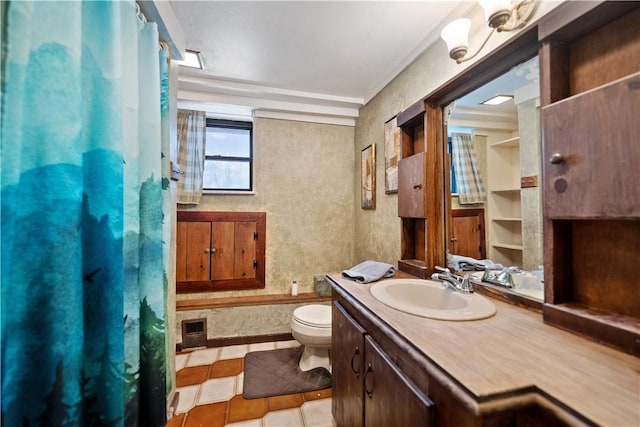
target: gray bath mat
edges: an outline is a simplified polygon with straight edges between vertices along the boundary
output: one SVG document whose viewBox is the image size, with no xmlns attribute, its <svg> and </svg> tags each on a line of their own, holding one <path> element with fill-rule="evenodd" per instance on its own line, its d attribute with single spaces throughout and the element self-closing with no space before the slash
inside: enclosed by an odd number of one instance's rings
<svg viewBox="0 0 640 427">
<path fill-rule="evenodd" d="M 298 393 L 329 388 L 331 384 L 331 375 L 325 368 L 315 368 L 305 372 L 300 370 L 298 363 L 303 351 L 303 346 L 295 348 L 289 348 L 273 350 L 252 352 L 246 354 L 244 361 L 243 397 L 248 399 Z"/>
</svg>

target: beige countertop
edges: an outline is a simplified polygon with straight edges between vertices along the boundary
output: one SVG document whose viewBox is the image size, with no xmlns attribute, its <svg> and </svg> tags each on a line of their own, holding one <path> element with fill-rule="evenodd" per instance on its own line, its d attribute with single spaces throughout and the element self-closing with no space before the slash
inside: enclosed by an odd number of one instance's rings
<svg viewBox="0 0 640 427">
<path fill-rule="evenodd" d="M 498 310 L 492 318 L 476 321 L 440 321 L 415 316 L 390 308 L 374 298 L 369 291 L 371 284 L 361 284 L 342 278 L 340 274 L 329 275 L 338 285 L 412 344 L 442 369 L 458 381 L 479 399 L 497 394 L 533 387 L 600 425 L 622 427 L 640 427 L 640 359 L 581 337 L 577 335 L 543 323 L 542 314 L 492 299 Z M 395 278 L 413 277 L 399 271 Z"/>
</svg>

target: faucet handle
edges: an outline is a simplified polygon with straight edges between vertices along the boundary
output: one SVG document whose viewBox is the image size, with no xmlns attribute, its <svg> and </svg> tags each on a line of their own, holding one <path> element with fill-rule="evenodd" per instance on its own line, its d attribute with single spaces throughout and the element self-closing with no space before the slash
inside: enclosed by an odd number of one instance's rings
<svg viewBox="0 0 640 427">
<path fill-rule="evenodd" d="M 449 276 L 451 275 L 451 272 L 449 268 L 447 268 L 439 266 L 435 266 L 435 269 L 444 273 Z"/>
</svg>

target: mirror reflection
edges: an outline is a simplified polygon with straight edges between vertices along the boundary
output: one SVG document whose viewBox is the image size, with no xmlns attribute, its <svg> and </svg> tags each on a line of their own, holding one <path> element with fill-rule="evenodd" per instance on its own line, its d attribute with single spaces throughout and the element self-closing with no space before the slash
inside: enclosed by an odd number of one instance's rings
<svg viewBox="0 0 640 427">
<path fill-rule="evenodd" d="M 450 269 L 474 271 L 479 280 L 484 275 L 498 280 L 506 277 L 504 287 L 543 300 L 542 282 L 543 272 L 541 186 L 541 133 L 539 109 L 539 76 L 538 57 L 514 67 L 508 72 L 447 106 L 445 113 L 451 168 L 451 214 L 447 249 Z M 479 271 L 488 266 L 490 273 Z"/>
</svg>

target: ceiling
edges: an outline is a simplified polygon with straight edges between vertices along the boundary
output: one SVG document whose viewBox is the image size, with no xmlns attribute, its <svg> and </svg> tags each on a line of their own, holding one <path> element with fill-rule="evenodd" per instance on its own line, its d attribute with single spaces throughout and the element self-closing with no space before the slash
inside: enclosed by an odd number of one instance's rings
<svg viewBox="0 0 640 427">
<path fill-rule="evenodd" d="M 539 62 L 537 56 L 514 67 L 506 73 L 500 76 L 452 103 L 448 109 L 448 128 L 449 132 L 467 131 L 476 129 L 513 131 L 518 128 L 517 104 L 539 96 Z M 512 100 L 496 106 L 481 105 L 482 102 L 496 95 L 508 95 L 515 96 Z"/>
<path fill-rule="evenodd" d="M 170 4 L 184 33 L 186 48 L 201 51 L 205 65 L 204 71 L 181 67 L 178 88 L 179 107 L 184 108 L 199 108 L 229 116 L 247 114 L 266 117 L 278 117 L 353 125 L 359 108 L 367 102 L 432 43 L 439 42 L 439 30 L 450 20 L 463 14 L 472 4 L 466 1 L 190 1 L 171 0 Z"/>
</svg>

